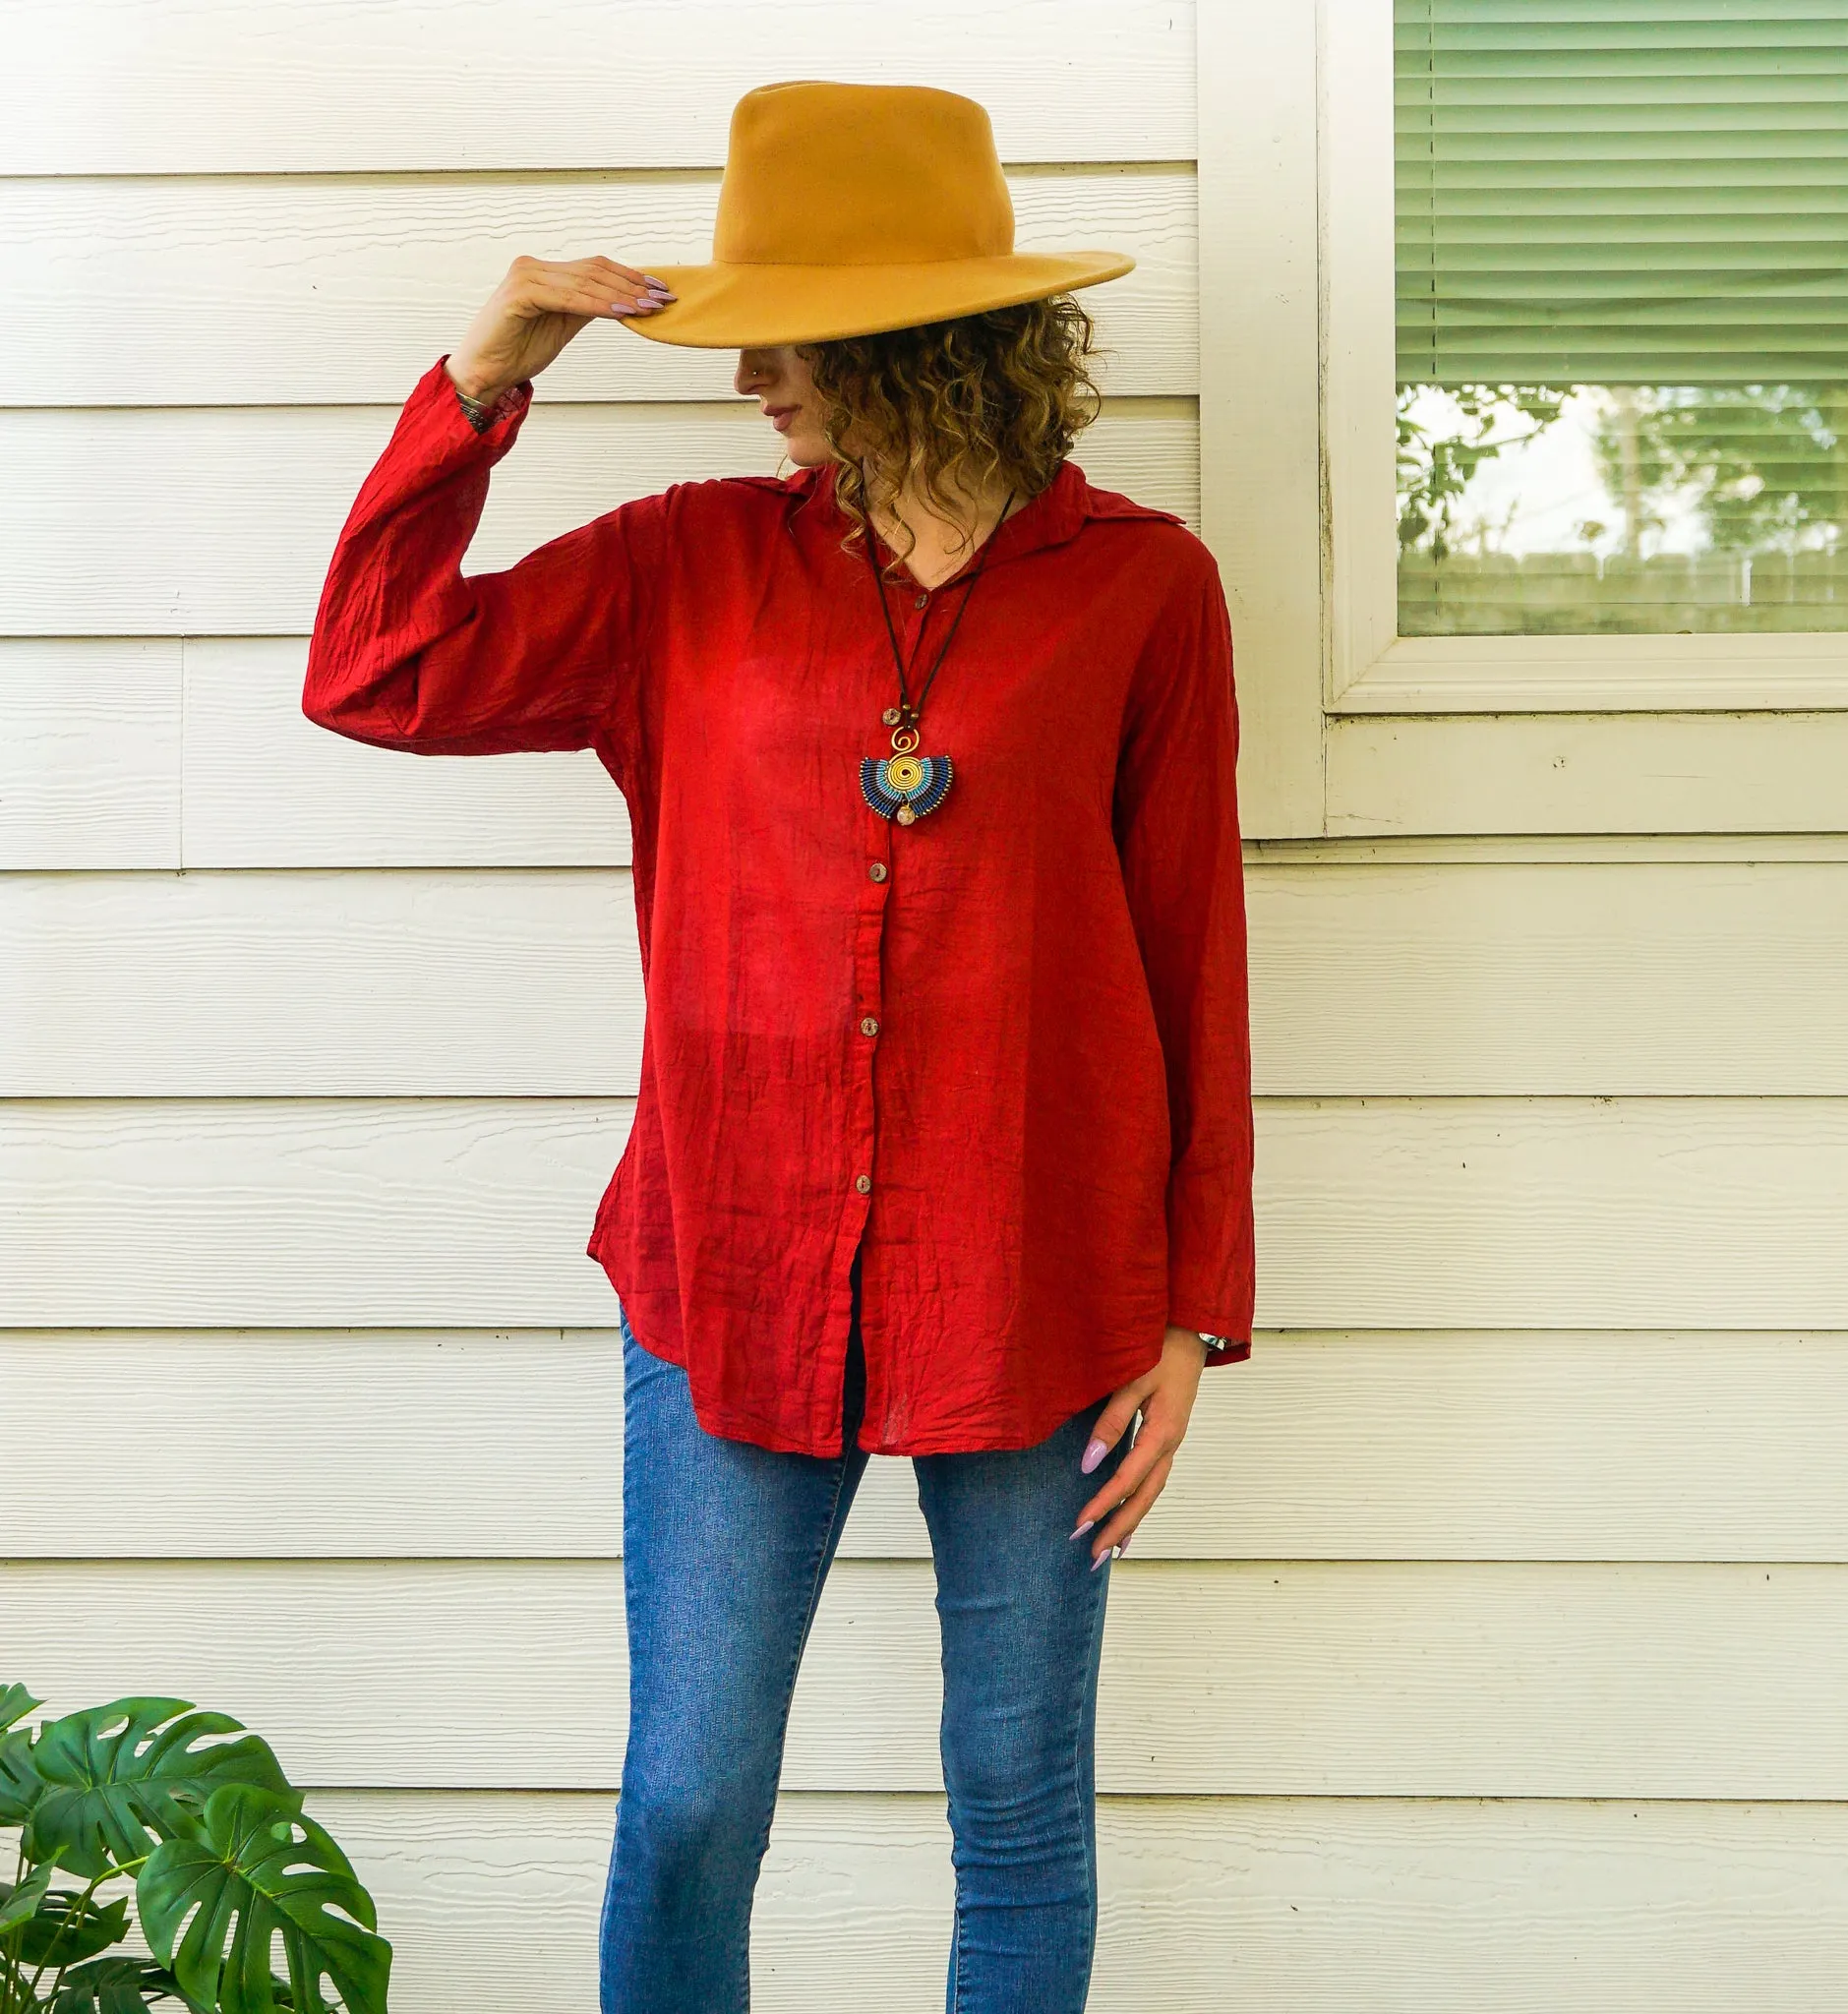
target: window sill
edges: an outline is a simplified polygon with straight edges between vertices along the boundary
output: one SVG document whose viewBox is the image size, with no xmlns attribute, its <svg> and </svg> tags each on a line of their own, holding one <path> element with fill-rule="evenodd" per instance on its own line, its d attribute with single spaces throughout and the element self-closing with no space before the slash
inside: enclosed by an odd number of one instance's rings
<svg viewBox="0 0 1848 2014">
<path fill-rule="evenodd" d="M 1580 713 L 1848 711 L 1848 632 L 1772 635 L 1701 634 L 1404 638 L 1395 641 L 1327 706 L 1336 715 L 1559 712 Z"/>
</svg>

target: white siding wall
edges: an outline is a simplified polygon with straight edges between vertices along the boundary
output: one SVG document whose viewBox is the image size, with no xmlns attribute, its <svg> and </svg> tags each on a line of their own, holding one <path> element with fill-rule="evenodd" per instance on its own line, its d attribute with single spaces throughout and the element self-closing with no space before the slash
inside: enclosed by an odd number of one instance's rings
<svg viewBox="0 0 1848 2014">
<path fill-rule="evenodd" d="M 702 255 L 732 98 L 775 75 L 927 79 L 990 104 L 1028 241 L 1124 244 L 1143 264 L 1103 294 L 1109 409 L 1081 455 L 1093 476 L 1202 519 L 1194 16 L 1147 1 L 665 6 L 562 0 L 349 10 L 325 0 L 90 0 L 20 10 L 29 89 L 0 134 L 11 303 L 0 340 L 0 1668 L 65 1706 L 134 1688 L 197 1697 L 268 1732 L 380 1893 L 402 2014 L 582 2009 L 623 1736 L 619 1355 L 607 1286 L 581 1246 L 628 1120 L 642 1021 L 622 803 L 589 757 L 423 762 L 344 744 L 299 719 L 303 637 L 336 525 L 406 391 L 516 252 Z M 1759 761 L 1761 720 L 1620 717 L 1579 815 L 1559 808 L 1582 722 L 1477 715 L 1423 729 L 1430 802 L 1410 792 L 1393 719 L 1352 722 L 1328 740 L 1328 839 L 1258 810 L 1251 860 L 1263 1324 L 1253 1363 L 1211 1376 L 1175 1481 L 1115 1583 L 1103 1704 L 1103 2010 L 1821 2009 L 1848 1966 L 1838 1876 L 1848 1842 L 1848 873 L 1841 717 L 1818 716 L 1802 776 Z M 803 1674 L 759 1924 L 760 2004 L 813 2010 L 940 2006 L 948 1890 L 927 1552 L 905 1462 L 875 1461 Z M 592 328 L 556 373 L 496 489 L 475 558 L 486 565 L 679 473 L 772 465 L 751 419 L 729 405 L 728 363 Z M 1234 619 L 1272 653 L 1249 713 L 1252 762 L 1266 762 L 1279 613 L 1236 578 Z M 1681 736 L 1731 751 L 1734 797 L 1689 800 Z M 1287 14 L 1227 0 L 1201 29 L 1288 42 Z"/>
</svg>

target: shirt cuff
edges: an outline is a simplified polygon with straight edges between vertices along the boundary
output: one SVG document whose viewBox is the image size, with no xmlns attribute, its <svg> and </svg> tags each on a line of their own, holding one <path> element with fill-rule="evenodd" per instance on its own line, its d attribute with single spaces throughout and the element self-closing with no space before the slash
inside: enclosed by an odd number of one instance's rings
<svg viewBox="0 0 1848 2014">
<path fill-rule="evenodd" d="M 492 401 L 479 400 L 463 392 L 447 372 L 447 357 L 444 361 L 446 379 L 458 405 L 476 435 L 485 434 L 496 424 L 520 412 L 530 400 L 532 387 L 529 380 L 508 388 Z"/>
</svg>

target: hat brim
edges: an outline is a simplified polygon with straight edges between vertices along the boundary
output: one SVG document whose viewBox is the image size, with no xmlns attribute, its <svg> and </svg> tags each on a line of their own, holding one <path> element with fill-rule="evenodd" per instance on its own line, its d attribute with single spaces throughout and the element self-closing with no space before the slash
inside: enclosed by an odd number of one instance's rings
<svg viewBox="0 0 1848 2014">
<path fill-rule="evenodd" d="M 741 348 L 825 341 L 875 333 L 1008 307 L 1107 281 L 1133 269 L 1135 260 L 1115 252 L 1084 251 L 1052 255 L 1018 254 L 963 260 L 871 266 L 663 265 L 643 267 L 679 297 L 654 313 L 623 318 L 626 326 L 651 340 L 688 347 Z"/>
</svg>

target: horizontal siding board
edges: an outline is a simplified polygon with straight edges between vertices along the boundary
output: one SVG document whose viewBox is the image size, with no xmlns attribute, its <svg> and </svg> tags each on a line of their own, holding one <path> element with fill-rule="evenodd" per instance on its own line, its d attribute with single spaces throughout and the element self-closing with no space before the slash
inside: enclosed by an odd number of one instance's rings
<svg viewBox="0 0 1848 2014">
<path fill-rule="evenodd" d="M 991 110 L 999 149 L 1009 161 L 1191 159 L 1194 148 L 1193 7 L 1160 0 L 1038 0 L 998 8 L 984 0 L 934 0 L 894 13 L 870 12 L 857 0 L 704 0 L 696 10 L 658 0 L 612 9 L 593 0 L 480 0 L 480 4 L 351 8 L 333 0 L 201 0 L 180 10 L 157 0 L 98 0 L 75 13 L 50 0 L 16 0 L 8 25 L 16 80 L 0 148 L 0 174 L 95 174 L 711 167 L 723 163 L 731 106 L 746 90 L 772 80 L 809 77 L 938 86 L 975 95 Z"/>
<path fill-rule="evenodd" d="M 1581 718 L 1563 739 L 1557 718 L 1331 723 L 1331 805 L 1345 806 L 1331 846 L 1408 845 L 1425 836 L 1448 848 L 1545 844 L 1531 835 L 1596 835 L 1602 858 L 1659 857 L 1662 846 L 1770 846 L 1743 835 L 1848 834 L 1848 716 Z M 228 638 L 186 642 L 186 863 L 198 865 L 601 864 L 628 859 L 624 808 L 592 756 L 520 756 L 483 762 L 411 761 L 328 735 L 300 717 L 304 645 L 297 639 Z M 1415 773 L 1397 769 L 1398 750 L 1414 763 Z M 1263 759 L 1259 743 L 1247 744 L 1246 763 Z"/>
<path fill-rule="evenodd" d="M 12 562 L 0 586 L 0 634 L 282 634 L 308 631 L 340 525 L 395 424 L 396 407 L 0 410 L 0 458 L 16 475 L 0 494 L 0 536 Z M 540 400 L 512 452 L 499 467 L 467 570 L 506 567 L 534 547 L 630 500 L 686 479 L 776 470 L 781 448 L 752 404 L 571 405 Z M 1074 455 L 1095 482 L 1199 521 L 1197 408 L 1190 398 L 1111 402 Z"/>
<path fill-rule="evenodd" d="M 1848 1569 L 1809 1566 L 1329 1564 L 1174 1564 L 1129 1560 L 1114 1570 L 1099 1722 L 1099 1788 L 1137 1794 L 1830 1799 L 1848 1796 L 1848 1727 L 1838 1709 L 1848 1678 Z M 265 1730 L 298 1781 L 384 1788 L 602 1789 L 620 1775 L 626 1704 L 621 1570 L 614 1563 L 475 1563 L 420 1565 L 10 1565 L 0 1572 L 0 1639 L 39 1694 L 72 1700 L 115 1696 L 124 1687 L 123 1644 L 133 1644 L 136 1688 L 207 1701 Z M 939 1787 L 940 1646 L 927 1563 L 839 1561 L 828 1578 L 796 1694 L 784 1780 L 791 1789 L 928 1791 Z M 72 1615 L 108 1618 L 107 1629 L 72 1629 Z"/>
<path fill-rule="evenodd" d="M 1813 833 L 1759 834 L 1730 832 L 1705 834 L 1618 835 L 1569 834 L 1385 836 L 1364 838 L 1246 839 L 1246 863 L 1341 866 L 1374 865 L 1409 866 L 1603 864 L 1620 866 L 1652 863 L 1693 864 L 1838 863 L 1848 859 L 1848 834 Z"/>
<path fill-rule="evenodd" d="M 624 872 L 446 871 L 19 875 L 0 882 L 0 1096 L 619 1096 L 637 1090 L 643 1005 L 630 884 Z M 1639 862 L 1362 865 L 1263 861 L 1248 867 L 1254 1057 L 1258 1093 L 1271 1096 L 1848 1095 L 1848 862 Z M 384 775 L 494 764 L 438 764 L 383 755 Z"/>
<path fill-rule="evenodd" d="M 1318 1335 L 1265 1333 L 1250 1363 L 1207 1379 L 1170 1482 L 1135 1540 L 1137 1558 L 1848 1562 L 1848 1334 L 1425 1333 Z M 0 1525 L 13 1558 L 611 1558 L 621 1553 L 623 1381 L 620 1333 L 606 1332 L 0 1333 L 0 1391 L 31 1393 L 31 1433 L 16 1436 L 0 1477 Z M 873 1458 L 844 1531 L 845 1557 L 924 1559 L 930 1552 L 908 1461 Z M 150 1444 L 164 1448 L 159 1490 L 143 1492 L 129 1519 L 109 1493 L 67 1488 L 73 1447 L 93 1475 L 134 1475 Z"/>
<path fill-rule="evenodd" d="M 1848 712 L 1795 714 L 1461 714 L 1450 717 L 1329 719 L 1326 740 L 1327 830 L 1340 838 L 1393 835 L 1823 833 L 1848 832 Z"/>
<path fill-rule="evenodd" d="M 631 882 L 627 871 L 319 872 L 0 876 L 0 1022 L 11 1037 L 0 1055 L 0 1095 L 144 1096 L 328 1095 L 633 1096 L 638 1087 L 644 1003 Z"/>
<path fill-rule="evenodd" d="M 179 644 L 173 640 L 34 641 L 0 643 L 0 868 L 95 868 L 179 865 L 182 761 Z"/>
<path fill-rule="evenodd" d="M 447 350 L 517 254 L 565 260 L 600 254 L 624 261 L 700 262 L 710 255 L 717 176 L 296 177 L 149 180 L 59 178 L 17 184 L 5 194 L 12 314 L 0 331 L 0 380 L 11 403 L 49 406 L 339 404 L 394 403 L 436 357 Z M 1101 381 L 1117 395 L 1192 395 L 1199 382 L 1193 176 L 1189 167 L 1027 171 L 1010 177 L 1021 251 L 1106 244 L 1138 260 L 1132 274 L 1082 296 L 1100 322 Z M 611 327 L 590 326 L 543 378 L 546 400 L 732 400 L 736 354 L 658 344 Z M 93 314 L 96 301 L 127 296 L 135 301 L 135 340 L 123 342 L 119 319 Z"/>
<path fill-rule="evenodd" d="M 1611 2007 L 1674 2007 L 1681 2014 L 1812 2014 L 1831 2004 L 1848 1958 L 1838 1873 L 1848 1847 L 1848 1809 L 1835 1805 L 1104 1797 L 1098 1809 L 1101 1917 L 1091 2014 L 1222 2014 L 1228 1999 L 1306 2014 L 1610 2014 Z M 613 1813 L 604 1795 L 330 1792 L 309 1806 L 351 1854 L 394 1943 L 394 2014 L 452 2014 L 455 1978 L 493 1979 L 502 2014 L 572 2014 L 595 2001 L 595 1944 Z M 754 1907 L 752 2008 L 813 2014 L 862 2005 L 852 1982 L 877 1979 L 881 2014 L 938 2014 L 953 1889 L 940 1797 L 792 1793 L 780 1801 Z M 543 1917 L 551 1933 L 535 1940 L 526 1926 Z"/>
<path fill-rule="evenodd" d="M 1844 1095 L 1848 1080 L 1848 867 L 1825 862 L 1743 863 L 1642 861 L 1602 863 L 1264 864 L 1248 868 L 1254 1061 L 1260 1091 L 1275 1096 L 1413 1095 Z"/>
<path fill-rule="evenodd" d="M 1534 845 L 1549 836 L 1649 855 L 1667 843 L 1699 851 L 1708 845 L 1790 848 L 1792 835 L 1848 835 L 1848 713 L 1752 716 L 1581 716 L 1564 733 L 1558 716 L 1330 722 L 1330 828 L 1343 844 L 1405 843 L 1422 838 L 1459 846 Z M 487 762 L 414 761 L 339 740 L 300 718 L 303 644 L 298 639 L 231 638 L 186 642 L 185 859 L 196 865 L 602 864 L 628 859 L 623 806 L 593 756 L 517 756 Z M 1261 745 L 1250 742 L 1245 763 L 1263 760 Z"/>
<path fill-rule="evenodd" d="M 627 1139 L 629 1100 L 264 1100 L 44 1102 L 0 1107 L 0 1217 L 13 1227 L 0 1249 L 0 1325 L 386 1325 L 608 1324 L 617 1305 L 600 1268 L 583 1253 L 597 1204 Z"/>
<path fill-rule="evenodd" d="M 1493 859 L 1567 845 L 1571 858 L 1661 859 L 1665 849 L 1710 857 L 1726 849 L 1748 859 L 1826 844 L 1839 860 L 1848 824 L 1848 717 L 1817 716 L 1580 721 L 1577 739 L 1561 744 L 1554 720 L 1387 722 L 1373 781 L 1386 793 L 1367 816 L 1350 818 L 1316 858 L 1385 859 L 1376 849 L 1431 843 L 1449 865 L 1476 850 Z M 411 761 L 317 730 L 299 712 L 305 646 L 299 639 L 228 638 L 186 642 L 185 861 L 199 866 L 606 864 L 628 859 L 624 805 L 593 756 L 517 756 L 488 762 Z M 1389 764 L 1400 735 L 1423 766 L 1415 790 L 1401 793 Z M 1332 802 L 1354 802 L 1346 757 L 1331 755 Z M 1578 753 L 1596 756 L 1583 790 L 1557 787 Z M 1333 746 L 1354 753 L 1347 726 L 1333 723 Z M 1648 802 L 1638 810 L 1638 792 L 1653 798 L 1661 837 L 1649 831 Z M 10 652 L 63 647 L 0 642 L 0 665 Z M 1380 722 L 1356 725 L 1376 737 Z"/>
<path fill-rule="evenodd" d="M 184 748 L 185 865 L 608 865 L 628 859 L 625 806 L 593 755 L 507 756 L 491 761 L 416 760 L 360 745 L 312 726 L 299 713 L 305 646 L 300 638 L 244 636 L 195 639 L 0 639 L 0 765 L 14 786 L 0 800 L 0 865 L 43 868 L 175 865 L 176 765 Z M 1496 851 L 1495 835 L 1612 834 L 1607 858 L 1659 856 L 1664 842 L 1698 850 L 1702 834 L 1848 834 L 1848 715 L 1395 720 L 1331 724 L 1331 788 L 1338 834 L 1356 849 L 1429 836 L 1449 846 Z M 185 705 L 182 737 L 170 667 L 183 647 Z"/>
<path fill-rule="evenodd" d="M 184 645 L 184 859 L 190 867 L 626 865 L 631 854 L 626 801 L 592 752 L 514 754 L 486 759 L 420 757 L 373 747 L 323 729 L 304 717 L 301 704 L 307 646 L 300 639 L 188 639 Z"/>
<path fill-rule="evenodd" d="M 594 1210 L 627 1134 L 626 1100 L 240 1100 L 16 1101 L 0 1106 L 0 1215 L 14 1230 L 0 1250 L 0 1326 L 605 1326 L 612 1313 L 609 1285 L 582 1252 Z M 1840 1238 L 1840 1197 L 1848 1191 L 1848 1099 L 1467 1099 L 1261 1100 L 1258 1111 L 1259 1324 L 1279 1328 L 1839 1328 L 1848 1302 L 1848 1242 Z"/>
<path fill-rule="evenodd" d="M 1304 1100 L 1267 1105 L 1259 1139 L 1261 1320 L 1278 1327 L 1443 1327 L 1773 1328 L 1837 1325 L 1848 1304 L 1848 1242 L 1839 1238 L 1841 1195 L 1848 1192 L 1848 1101 L 1837 1099 L 1454 1099 Z"/>
</svg>

